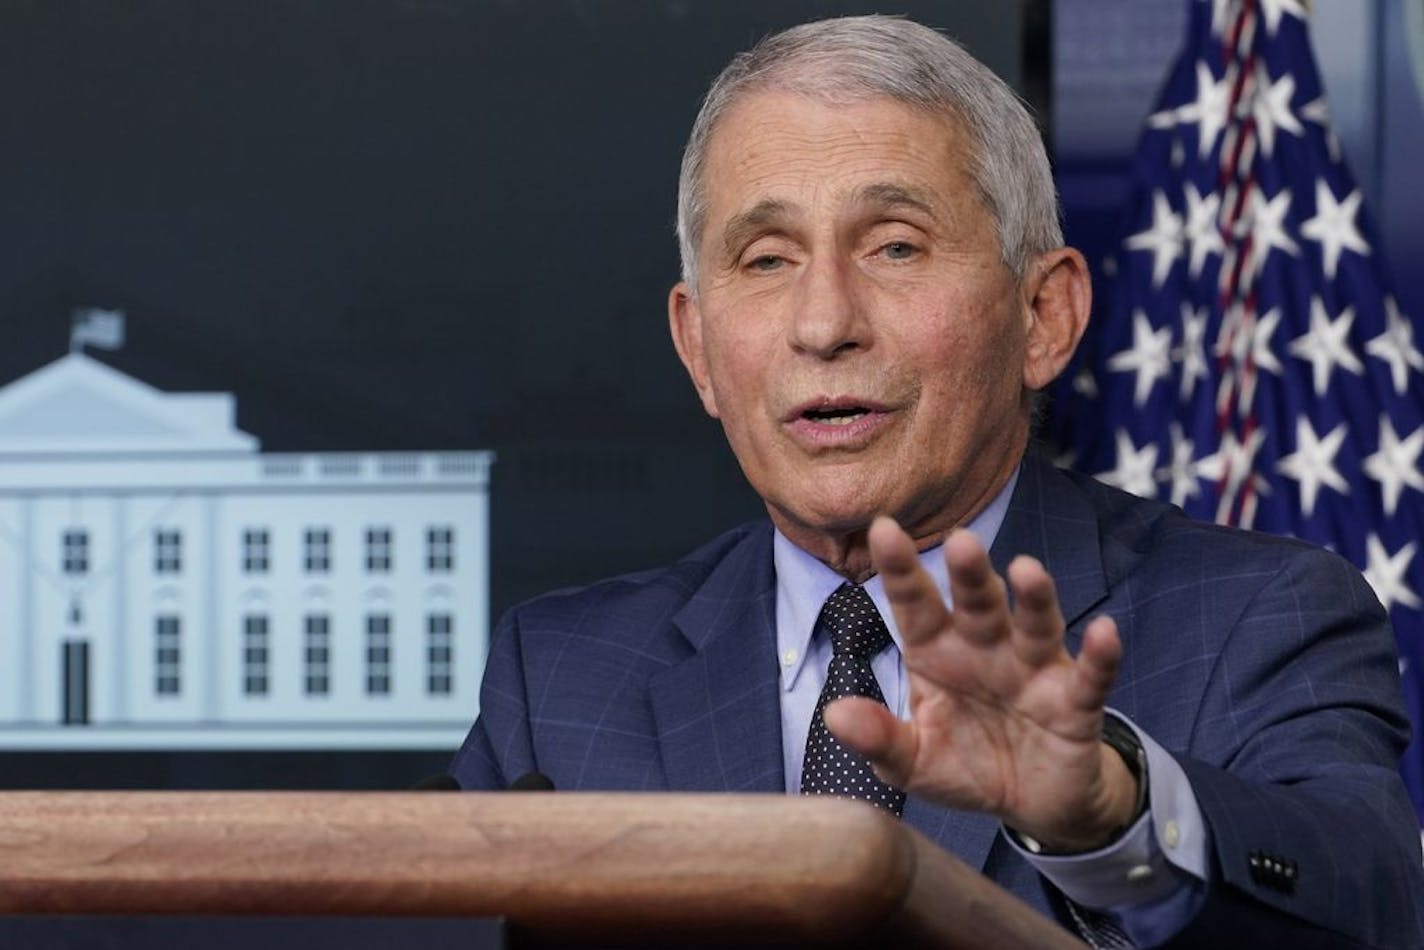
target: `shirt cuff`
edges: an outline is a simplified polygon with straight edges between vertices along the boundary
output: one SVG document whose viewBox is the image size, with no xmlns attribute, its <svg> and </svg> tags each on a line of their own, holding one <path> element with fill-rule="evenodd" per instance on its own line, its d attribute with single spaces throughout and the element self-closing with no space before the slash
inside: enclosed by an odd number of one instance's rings
<svg viewBox="0 0 1424 950">
<path fill-rule="evenodd" d="M 1134 731 L 1146 754 L 1149 795 L 1148 810 L 1113 844 L 1097 851 L 1071 855 L 1036 855 L 1020 845 L 1013 834 L 1005 835 L 1011 846 L 1068 898 L 1089 909 L 1122 911 L 1130 906 L 1157 902 L 1207 879 L 1209 858 L 1205 827 L 1196 797 L 1178 762 L 1126 717 L 1111 711 Z"/>
</svg>

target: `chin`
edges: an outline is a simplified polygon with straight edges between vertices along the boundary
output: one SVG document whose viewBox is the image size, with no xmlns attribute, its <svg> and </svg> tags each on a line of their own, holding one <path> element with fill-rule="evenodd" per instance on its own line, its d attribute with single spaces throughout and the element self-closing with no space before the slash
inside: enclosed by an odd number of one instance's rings
<svg viewBox="0 0 1424 950">
<path fill-rule="evenodd" d="M 828 536 L 845 536 L 865 532 L 875 517 L 886 510 L 878 504 L 868 504 L 862 496 L 848 499 L 818 499 L 774 506 L 773 510 L 779 510 L 785 518 L 791 521 L 802 530 Z"/>
</svg>

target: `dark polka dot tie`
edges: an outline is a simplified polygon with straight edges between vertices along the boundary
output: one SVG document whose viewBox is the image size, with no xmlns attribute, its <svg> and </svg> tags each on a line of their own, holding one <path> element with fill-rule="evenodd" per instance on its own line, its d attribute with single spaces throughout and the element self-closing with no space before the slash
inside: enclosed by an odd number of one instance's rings
<svg viewBox="0 0 1424 950">
<path fill-rule="evenodd" d="M 866 801 L 898 816 L 902 812 L 906 794 L 878 780 L 864 757 L 844 746 L 829 733 L 822 714 L 826 705 L 838 698 L 863 695 L 884 704 L 884 696 L 871 668 L 871 659 L 891 642 L 889 631 L 872 600 L 862 587 L 845 583 L 829 597 L 818 618 L 816 634 L 829 636 L 833 649 L 825 683 L 816 705 L 807 739 L 801 782 L 801 793 L 838 795 Z"/>
</svg>

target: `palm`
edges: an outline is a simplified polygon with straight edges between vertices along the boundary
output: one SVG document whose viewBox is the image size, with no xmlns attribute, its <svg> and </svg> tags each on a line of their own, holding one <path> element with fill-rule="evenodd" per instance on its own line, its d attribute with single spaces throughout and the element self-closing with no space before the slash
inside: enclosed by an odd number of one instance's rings
<svg viewBox="0 0 1424 950">
<path fill-rule="evenodd" d="M 911 541 L 892 523 L 878 522 L 872 532 L 872 548 L 901 631 L 911 692 L 911 720 L 900 724 L 885 712 L 851 700 L 826 721 L 843 740 L 867 754 L 886 778 L 909 791 L 954 807 L 991 812 L 1015 827 L 1062 838 L 1061 830 L 1092 827 L 1105 801 L 1099 734 L 1105 697 L 1116 671 L 1119 649 L 1113 622 L 1102 617 L 1089 625 L 1081 655 L 1075 660 L 1064 647 L 1064 627 L 1052 581 L 1039 563 L 1020 557 L 1008 570 L 1016 605 L 1010 609 L 1003 582 L 993 571 L 979 542 L 963 531 L 945 543 L 955 609 L 951 614 L 918 561 Z"/>
<path fill-rule="evenodd" d="M 952 801 L 960 807 L 1000 814 L 1036 815 L 1051 811 L 1055 787 L 1060 783 L 1084 784 L 1097 764 L 1099 716 L 1073 711 L 1066 697 L 1071 667 L 1031 670 L 981 669 L 995 664 L 995 659 L 968 655 L 952 648 L 906 651 L 911 693 L 911 723 L 917 736 L 913 791 L 937 800 Z M 998 681 L 1003 688 L 993 691 L 979 687 L 984 680 Z"/>
</svg>

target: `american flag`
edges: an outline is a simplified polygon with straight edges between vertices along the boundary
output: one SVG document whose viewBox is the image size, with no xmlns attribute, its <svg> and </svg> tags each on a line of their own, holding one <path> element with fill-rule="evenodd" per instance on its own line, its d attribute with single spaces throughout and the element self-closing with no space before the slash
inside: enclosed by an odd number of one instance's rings
<svg viewBox="0 0 1424 950">
<path fill-rule="evenodd" d="M 1191 0 L 1189 37 L 1142 135 L 1134 172 L 1134 197 L 1094 332 L 1058 392 L 1054 429 L 1075 467 L 1139 495 L 1167 499 L 1203 519 L 1299 537 L 1332 548 L 1360 567 L 1389 613 L 1398 639 L 1407 705 L 1417 732 L 1401 768 L 1424 823 L 1424 563 L 1424 473 L 1424 361 L 1409 319 L 1391 293 L 1377 234 L 1329 124 L 1326 100 L 1309 45 L 1306 0 Z"/>
</svg>

